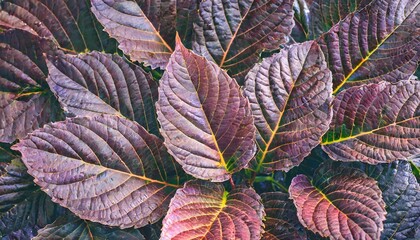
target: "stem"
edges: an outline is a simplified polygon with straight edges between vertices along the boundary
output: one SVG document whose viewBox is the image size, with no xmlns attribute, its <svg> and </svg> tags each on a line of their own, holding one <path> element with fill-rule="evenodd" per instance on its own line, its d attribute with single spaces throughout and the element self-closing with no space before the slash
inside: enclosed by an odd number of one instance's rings
<svg viewBox="0 0 420 240">
<path fill-rule="evenodd" d="M 261 182 L 268 181 L 275 186 L 281 189 L 286 192 L 288 192 L 288 189 L 283 185 L 277 181 L 271 176 L 258 176 L 255 178 L 255 182 Z"/>
<path fill-rule="evenodd" d="M 233 180 L 232 177 L 229 179 L 232 189 L 236 188 L 235 187 L 235 185 Z"/>
</svg>

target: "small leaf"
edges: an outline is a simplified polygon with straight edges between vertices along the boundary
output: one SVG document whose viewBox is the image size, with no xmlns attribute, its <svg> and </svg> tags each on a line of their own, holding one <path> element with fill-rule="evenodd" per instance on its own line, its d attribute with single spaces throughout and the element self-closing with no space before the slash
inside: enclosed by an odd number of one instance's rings
<svg viewBox="0 0 420 240">
<path fill-rule="evenodd" d="M 309 21 L 309 27 L 311 38 L 318 38 L 322 33 L 326 32 L 331 29 L 334 25 L 344 18 L 349 14 L 361 9 L 374 0 L 314 0 L 311 5 L 309 10 L 311 14 L 311 21 Z"/>
<path fill-rule="evenodd" d="M 161 240 L 180 239 L 259 239 L 262 233 L 262 219 L 265 214 L 261 200 L 257 193 L 252 188 L 235 188 L 229 192 L 219 183 L 214 183 L 196 180 L 186 183 L 183 188 L 178 190 L 171 202 L 167 216 L 163 219 L 163 226 Z"/>
<path fill-rule="evenodd" d="M 133 229 L 122 230 L 118 228 L 112 228 L 108 227 L 95 223 L 90 222 L 79 218 L 72 215 L 68 215 L 58 218 L 54 223 L 50 224 L 39 230 L 38 235 L 32 240 L 42 240 L 46 239 L 51 240 L 59 240 L 63 239 L 70 240 L 95 240 L 106 239 L 139 240 L 143 240 L 145 239 L 139 230 Z"/>
<path fill-rule="evenodd" d="M 257 171 L 270 172 L 274 170 L 288 170 L 300 164 L 313 148 L 319 144 L 320 138 L 328 129 L 332 114 L 329 106 L 332 100 L 332 86 L 331 73 L 326 64 L 322 53 L 316 42 L 305 42 L 305 43 L 291 45 L 289 49 L 284 50 L 270 58 L 265 58 L 262 63 L 254 67 L 249 73 L 246 78 L 244 93 L 249 99 L 258 131 L 257 138 L 259 151 L 255 159 L 251 161 L 251 167 Z"/>
<path fill-rule="evenodd" d="M 324 135 L 322 143 L 324 149 L 332 159 L 343 161 L 360 161 L 371 164 L 386 163 L 401 159 L 406 160 L 415 155 L 420 153 L 420 81 L 406 80 L 393 84 L 383 82 L 376 84 L 365 85 L 360 87 L 353 87 L 339 93 L 333 101 L 333 107 L 334 113 L 329 132 Z"/>
<path fill-rule="evenodd" d="M 255 153 L 255 129 L 248 101 L 241 93 L 237 83 L 215 64 L 189 51 L 178 40 L 176 49 L 168 63 L 167 69 L 160 81 L 159 98 L 157 105 L 158 118 L 161 125 L 161 132 L 165 139 L 165 144 L 172 155 L 183 167 L 186 172 L 198 178 L 221 182 L 229 179 L 231 174 L 240 170 L 246 166 Z"/>
<path fill-rule="evenodd" d="M 319 234 L 324 237 L 329 237 L 333 239 L 379 239 L 386 213 L 385 208 L 385 204 L 382 198 L 381 191 L 378 187 L 376 181 L 368 177 L 360 171 L 354 169 L 338 168 L 333 169 L 325 165 L 315 175 L 312 181 L 304 175 L 299 175 L 294 178 L 289 189 L 289 193 L 295 204 L 300 222 L 307 228 L 314 232 Z"/>
<path fill-rule="evenodd" d="M 105 115 L 92 118 L 75 118 L 60 122 L 47 125 L 43 128 L 35 131 L 12 148 L 21 152 L 23 161 L 28 168 L 28 173 L 35 177 L 35 182 L 56 202 L 63 206 L 68 208 L 78 216 L 84 219 L 122 228 L 139 227 L 155 222 L 163 216 L 167 209 L 170 199 L 178 185 L 179 177 L 174 164 L 163 145 L 160 139 L 146 132 L 144 128 L 129 120 L 110 115 Z"/>
<path fill-rule="evenodd" d="M 4 169 L 0 169 L 0 236 L 4 239 L 29 239 L 35 235 L 37 230 L 54 221 L 60 214 L 64 212 L 62 208 L 52 202 L 48 196 L 44 193 L 33 183 L 33 179 L 26 173 L 27 169 L 19 159 L 15 159 Z"/>
<path fill-rule="evenodd" d="M 131 120 L 135 120 L 150 132 L 158 135 L 158 125 L 154 105 L 158 98 L 157 93 L 158 83 L 152 80 L 151 76 L 144 71 L 139 66 L 127 63 L 121 56 L 101 53 L 95 51 L 90 53 L 77 55 L 78 56 L 61 54 L 47 62 L 49 70 L 49 75 L 47 81 L 51 89 L 57 96 L 64 109 L 75 116 L 90 116 L 103 113 L 108 114 L 120 114 Z"/>
<path fill-rule="evenodd" d="M 261 196 L 266 214 L 265 227 L 265 231 L 262 238 L 264 240 L 275 240 L 286 239 L 303 240 L 307 239 L 306 233 L 299 221 L 297 217 L 296 209 L 292 202 L 289 198 L 288 194 L 280 192 L 268 192 L 261 194 Z"/>
<path fill-rule="evenodd" d="M 116 52 L 116 43 L 106 33 L 102 31 L 102 28 L 90 12 L 88 1 L 84 0 L 56 0 L 52 1 L 44 0 L 3 0 L 0 6 L 0 27 L 4 26 L 7 28 L 18 28 L 29 31 L 42 37 L 50 38 L 57 42 L 61 48 L 78 52 L 84 52 L 88 50 L 102 50 L 108 52 Z"/>
<path fill-rule="evenodd" d="M 0 142 L 4 142 L 9 143 L 14 142 L 17 138 L 21 138 L 31 131 L 40 127 L 49 122 L 61 119 L 61 111 L 53 95 L 48 91 L 48 87 L 45 80 L 47 73 L 46 65 L 42 55 L 40 38 L 28 32 L 21 30 L 12 30 L 0 34 Z"/>
<path fill-rule="evenodd" d="M 231 76 L 237 78 L 243 78 L 257 61 L 262 50 L 267 49 L 278 49 L 280 45 L 287 42 L 287 37 L 290 33 L 294 25 L 293 16 L 293 0 L 265 0 L 259 1 L 251 0 L 241 1 L 237 0 L 233 1 L 225 1 L 209 0 L 200 2 L 199 19 L 194 26 L 195 34 L 195 38 L 193 44 L 194 51 L 214 62 L 222 68 L 227 69 Z"/>
<path fill-rule="evenodd" d="M 337 93 L 341 90 L 353 86 L 357 86 L 368 83 L 377 83 L 381 81 L 396 82 L 403 79 L 408 79 L 416 70 L 420 57 L 420 33 L 418 21 L 418 13 L 420 10 L 420 0 L 376 0 L 359 11 L 350 14 L 317 40 L 321 47 L 325 55 L 326 60 L 333 75 L 333 94 Z"/>
</svg>

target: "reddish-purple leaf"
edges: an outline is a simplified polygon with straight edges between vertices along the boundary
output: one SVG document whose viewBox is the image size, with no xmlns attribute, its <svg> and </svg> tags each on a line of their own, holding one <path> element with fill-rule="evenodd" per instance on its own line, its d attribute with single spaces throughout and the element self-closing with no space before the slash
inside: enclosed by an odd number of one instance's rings
<svg viewBox="0 0 420 240">
<path fill-rule="evenodd" d="M 279 240 L 283 239 L 306 240 L 307 238 L 306 233 L 299 221 L 297 217 L 296 209 L 289 197 L 288 193 L 276 192 L 268 192 L 261 194 L 261 196 L 264 205 L 264 209 L 266 214 L 265 221 L 265 231 L 262 238 L 264 240 Z"/>
<path fill-rule="evenodd" d="M 88 1 L 84 0 L 3 0 L 0 6 L 0 27 L 11 28 L 19 28 L 40 36 L 52 39 L 61 47 L 67 50 L 82 52 L 89 50 L 101 50 L 109 52 L 116 52 L 116 43 L 105 33 L 90 11 Z"/>
<path fill-rule="evenodd" d="M 311 21 L 309 21 L 309 32 L 312 38 L 318 38 L 322 33 L 326 32 L 331 29 L 331 27 L 347 16 L 349 14 L 361 9 L 374 0 L 314 0 L 310 7 L 310 15 Z"/>
<path fill-rule="evenodd" d="M 120 0 L 91 0 L 93 12 L 109 34 L 119 42 L 119 48 L 134 60 L 145 63 L 145 65 L 154 68 L 160 67 L 164 69 L 173 50 L 175 38 L 175 31 L 181 31 L 181 36 L 187 43 L 191 41 L 192 23 L 197 10 L 197 4 L 196 0 L 170 1 L 163 3 L 158 1 L 146 2 L 139 1 L 141 6 L 134 1 Z"/>
<path fill-rule="evenodd" d="M 48 87 L 45 80 L 47 73 L 46 65 L 42 55 L 40 38 L 28 32 L 20 30 L 12 30 L 4 33 L 0 34 L 0 142 L 5 142 L 10 143 L 14 141 L 18 138 L 24 137 L 28 133 L 44 124 L 61 118 L 61 111 L 52 93 L 48 91 Z"/>
<path fill-rule="evenodd" d="M 160 81 L 159 98 L 157 105 L 158 118 L 161 125 L 161 132 L 165 139 L 165 144 L 169 151 L 182 166 L 186 172 L 198 178 L 221 182 L 229 179 L 231 174 L 238 171 L 246 166 L 255 153 L 255 129 L 248 101 L 242 94 L 237 83 L 215 64 L 193 53 L 184 47 L 181 42 L 177 40 L 177 47 L 170 59 L 165 73 Z"/>
<path fill-rule="evenodd" d="M 251 0 L 246 0 L 242 1 L 238 0 L 230 1 L 208 0 L 200 2 L 199 17 L 198 22 L 194 25 L 195 37 L 193 44 L 194 51 L 216 63 L 222 68 L 227 69 L 231 76 L 237 78 L 243 78 L 257 61 L 260 53 L 265 49 L 278 49 L 280 45 L 287 42 L 287 35 L 289 35 L 294 25 L 293 16 L 293 0 L 263 0 L 259 1 Z"/>
<path fill-rule="evenodd" d="M 135 120 L 150 132 L 158 135 L 158 125 L 154 105 L 158 97 L 157 95 L 158 85 L 149 74 L 145 72 L 138 66 L 128 63 L 121 56 L 101 53 L 95 51 L 87 54 L 76 55 L 68 55 L 60 54 L 53 59 L 47 61 L 49 72 L 49 76 L 47 81 L 51 89 L 56 95 L 65 110 L 72 115 L 79 116 L 91 116 L 97 114 L 112 114 L 123 115 L 131 120 Z"/>
<path fill-rule="evenodd" d="M 420 81 L 412 80 L 406 80 L 393 84 L 385 82 L 357 87 L 353 87 L 339 93 L 333 102 L 333 109 L 334 113 L 329 132 L 324 135 L 322 143 L 324 149 L 332 159 L 343 161 L 360 161 L 371 164 L 386 163 L 401 159 L 407 160 L 411 157 L 420 153 Z"/>
<path fill-rule="evenodd" d="M 167 215 L 163 221 L 161 240 L 190 239 L 207 239 L 212 240 L 233 239 L 250 240 L 261 238 L 262 231 L 264 212 L 260 197 L 253 189 L 239 187 L 234 189 L 229 192 L 219 183 L 214 183 L 197 180 L 185 184 L 183 188 L 178 190 L 171 202 Z"/>
<path fill-rule="evenodd" d="M 386 213 L 385 208 L 385 204 L 382 199 L 382 195 L 376 181 L 368 177 L 362 172 L 357 170 L 344 168 L 336 169 L 327 168 L 325 171 L 318 171 L 315 175 L 313 180 L 308 179 L 305 175 L 299 175 L 294 178 L 289 189 L 289 193 L 295 204 L 300 222 L 307 228 L 314 232 L 319 234 L 324 237 L 329 237 L 333 239 L 379 239 Z"/>
<path fill-rule="evenodd" d="M 407 79 L 415 72 L 420 58 L 420 26 L 419 22 L 420 0 L 376 0 L 359 11 L 350 14 L 340 22 L 333 26 L 331 30 L 321 36 L 318 41 L 324 53 L 329 67 L 333 74 L 334 93 L 338 93 L 341 90 L 353 86 L 369 83 L 376 83 L 381 81 L 396 82 L 400 80 Z"/>
<path fill-rule="evenodd" d="M 124 228 L 135 226 L 140 227 L 159 220 L 166 212 L 170 200 L 178 186 L 179 177 L 175 164 L 167 153 L 162 141 L 134 122 L 126 119 L 111 115 L 105 115 L 92 118 L 75 118 L 60 122 L 47 125 L 43 128 L 35 131 L 12 148 L 21 152 L 23 161 L 28 168 L 28 172 L 35 178 L 35 182 L 56 202 L 69 209 L 81 218 L 112 226 L 117 226 Z"/>
<path fill-rule="evenodd" d="M 251 70 L 246 78 L 244 93 L 249 99 L 258 131 L 257 138 L 259 149 L 257 156 L 251 163 L 252 167 L 258 172 L 270 172 L 274 170 L 287 170 L 298 165 L 311 151 L 320 142 L 320 138 L 328 129 L 332 114 L 329 106 L 332 100 L 332 87 L 331 72 L 327 66 L 322 52 L 316 42 L 306 42 L 302 44 L 295 44 L 270 58 L 265 59 Z"/>
</svg>

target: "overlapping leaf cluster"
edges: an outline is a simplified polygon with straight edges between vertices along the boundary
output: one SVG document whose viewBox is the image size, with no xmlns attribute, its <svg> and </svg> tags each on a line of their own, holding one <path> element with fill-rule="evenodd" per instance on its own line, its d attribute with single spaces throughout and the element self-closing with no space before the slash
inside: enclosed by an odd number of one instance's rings
<svg viewBox="0 0 420 240">
<path fill-rule="evenodd" d="M 179 1 L 105 0 L 0 0 L 0 236 L 4 239 L 319 239 L 415 239 L 420 237 L 420 170 L 420 82 L 415 75 L 420 61 L 420 0 L 295 0 L 183 0 Z"/>
</svg>

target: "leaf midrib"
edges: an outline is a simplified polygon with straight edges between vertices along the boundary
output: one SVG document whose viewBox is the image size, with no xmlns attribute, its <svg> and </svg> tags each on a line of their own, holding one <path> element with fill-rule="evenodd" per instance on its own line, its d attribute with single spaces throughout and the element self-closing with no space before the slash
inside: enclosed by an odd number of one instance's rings
<svg viewBox="0 0 420 240">
<path fill-rule="evenodd" d="M 392 123 L 369 131 L 358 133 L 360 134 L 352 135 L 347 137 L 331 140 L 333 141 L 323 141 L 322 140 L 321 145 L 328 145 L 343 142 L 348 140 L 355 139 L 359 137 L 367 135 L 372 134 L 380 130 L 384 129 L 388 127 L 395 126 L 400 126 L 398 125 L 412 120 L 419 119 L 420 119 L 420 116 L 416 116 L 414 117 L 408 118 L 401 121 L 395 122 Z"/>
<path fill-rule="evenodd" d="M 412 11 L 408 13 L 403 21 L 397 26 L 381 41 L 378 44 L 373 50 L 369 51 L 367 55 L 362 59 L 360 63 L 355 66 L 351 71 L 342 81 L 333 91 L 333 95 L 337 94 L 341 89 L 348 81 L 353 74 L 357 72 L 359 68 L 363 66 L 363 65 L 366 61 L 370 60 L 370 58 L 388 39 L 388 38 L 396 32 L 400 26 L 402 26 L 406 20 L 410 18 L 411 15 L 415 10 L 420 3 L 413 7 Z"/>
</svg>

